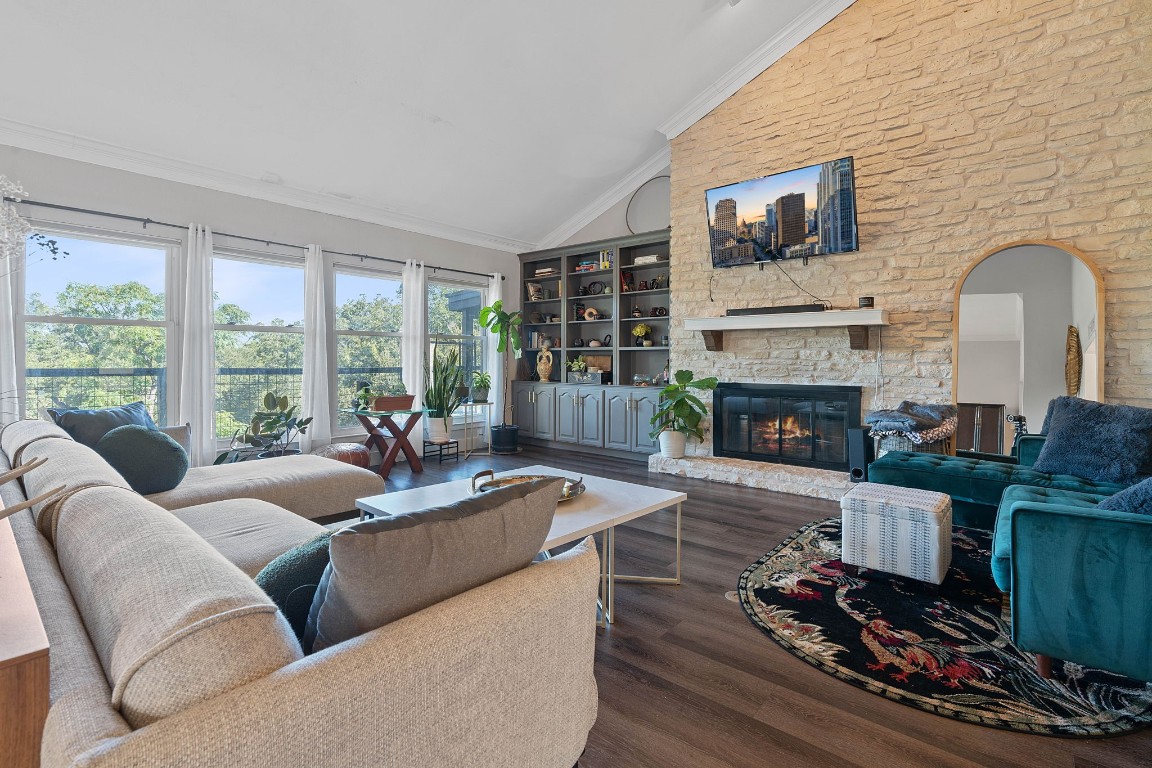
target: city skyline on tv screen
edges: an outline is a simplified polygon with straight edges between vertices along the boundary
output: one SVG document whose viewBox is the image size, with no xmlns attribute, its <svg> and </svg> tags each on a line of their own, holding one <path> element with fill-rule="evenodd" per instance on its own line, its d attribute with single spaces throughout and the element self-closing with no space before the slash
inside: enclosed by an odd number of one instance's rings
<svg viewBox="0 0 1152 768">
<path fill-rule="evenodd" d="M 854 181 L 853 157 L 846 157 L 802 168 L 706 190 L 710 248 L 714 267 L 725 267 L 775 260 L 803 258 L 858 250 Z"/>
</svg>

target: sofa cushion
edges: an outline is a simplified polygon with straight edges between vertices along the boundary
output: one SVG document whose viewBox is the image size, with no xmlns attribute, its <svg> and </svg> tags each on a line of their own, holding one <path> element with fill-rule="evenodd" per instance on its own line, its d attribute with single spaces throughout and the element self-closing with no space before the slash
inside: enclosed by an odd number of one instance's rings
<svg viewBox="0 0 1152 768">
<path fill-rule="evenodd" d="M 942 492 L 959 499 L 995 508 L 999 505 L 1004 490 L 1013 485 L 1022 485 L 1044 488 L 1110 495 L 1122 490 L 1125 486 L 1117 483 L 1096 482 L 1076 476 L 1046 473 L 1018 465 L 943 455 L 892 451 L 869 465 L 868 481 Z"/>
<path fill-rule="evenodd" d="M 341 529 L 331 537 L 329 561 L 309 613 L 304 642 L 305 651 L 318 651 L 359 635 L 528 565 L 540 550 L 550 528 L 564 479 L 550 478 L 518 484 L 435 508 L 368 520 Z"/>
<path fill-rule="evenodd" d="M 163 432 L 138 425 L 126 425 L 109 430 L 92 448 L 139 493 L 148 494 L 166 491 L 176 487 L 183 479 L 189 468 L 189 458 L 187 452 L 172 438 Z"/>
<path fill-rule="evenodd" d="M 335 514 L 354 511 L 356 499 L 384 493 L 383 479 L 374 472 L 317 456 L 303 455 L 191 468 L 180 485 L 172 490 L 148 496 L 150 500 L 169 510 L 226 499 L 246 497 L 264 500 L 309 519 Z"/>
<path fill-rule="evenodd" d="M 1012 516 L 1018 505 L 1025 503 L 1044 503 L 1076 508 L 1094 508 L 1108 497 L 1104 495 L 1046 488 L 1019 485 L 1006 488 L 998 509 L 994 532 L 991 566 L 994 578 L 1001 591 L 1011 592 L 1011 557 L 1012 549 L 1011 530 Z"/>
<path fill-rule="evenodd" d="M 143 426 L 153 430 L 159 429 L 148 413 L 144 402 L 135 402 L 130 404 L 96 409 L 66 408 L 52 408 L 46 410 L 54 421 L 78 442 L 92 447 L 108 432 L 117 427 L 132 424 Z"/>
<path fill-rule="evenodd" d="M 325 530 L 322 526 L 272 504 L 255 499 L 232 499 L 173 510 L 171 514 L 183 522 L 227 559 L 250 577 L 255 577 L 269 562 Z"/>
<path fill-rule="evenodd" d="M 60 567 L 112 690 L 112 703 L 132 727 L 139 728 L 262 677 L 301 657 L 299 645 L 278 609 L 251 580 L 182 522 L 128 489 L 97 487 L 78 491 L 62 504 L 56 547 Z"/>
<path fill-rule="evenodd" d="M 1032 469 L 1043 472 L 1069 474 L 1097 481 L 1131 485 L 1152 474 L 1152 409 L 1095 402 L 1074 397 L 1064 396 L 1053 399 L 1050 410 L 1047 439 Z"/>
<path fill-rule="evenodd" d="M 255 577 L 256 584 L 264 590 L 285 616 L 299 639 L 303 640 L 309 610 L 324 572 L 330 561 L 329 548 L 333 531 L 325 530 L 268 563 Z"/>
<path fill-rule="evenodd" d="M 1099 504 L 1099 509 L 1107 511 L 1117 511 L 1148 515 L 1152 515 L 1152 478 L 1148 478 L 1139 483 L 1124 490 L 1106 499 Z"/>
<path fill-rule="evenodd" d="M 130 490 L 129 484 L 90 447 L 71 440 L 50 439 L 32 442 L 25 446 L 22 453 L 24 464 L 44 458 L 45 463 L 29 471 L 23 478 L 25 493 L 30 498 L 61 487 L 62 492 L 32 506 L 38 529 L 51 542 L 55 541 L 59 510 L 64 501 L 71 495 L 82 489 L 99 486 L 109 486 Z"/>
<path fill-rule="evenodd" d="M 13 422 L 5 425 L 0 425 L 0 448 L 8 458 L 11 466 L 19 466 L 23 459 L 23 449 L 30 443 L 48 438 L 58 438 L 72 440 L 67 432 L 53 422 L 32 419 Z"/>
<path fill-rule="evenodd" d="M 173 439 L 187 452 L 191 452 L 191 426 L 189 422 L 181 425 L 160 426 L 159 430 Z"/>
</svg>

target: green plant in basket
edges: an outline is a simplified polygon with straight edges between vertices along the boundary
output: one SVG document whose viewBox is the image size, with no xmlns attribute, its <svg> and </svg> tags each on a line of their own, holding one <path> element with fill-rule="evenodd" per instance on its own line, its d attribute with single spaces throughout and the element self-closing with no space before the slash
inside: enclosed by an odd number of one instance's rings
<svg viewBox="0 0 1152 768">
<path fill-rule="evenodd" d="M 656 440 L 662 432 L 670 431 L 703 440 L 703 431 L 699 425 L 708 412 L 706 405 L 689 390 L 711 391 L 716 388 L 718 381 L 716 377 L 709 377 L 693 381 L 693 372 L 686 370 L 680 370 L 675 373 L 673 382 L 662 389 L 660 403 L 650 422 L 653 428 L 649 436 Z"/>
<path fill-rule="evenodd" d="M 579 373 L 587 370 L 587 363 L 583 355 L 577 356 L 577 358 L 567 361 L 566 365 L 570 371 Z"/>
</svg>

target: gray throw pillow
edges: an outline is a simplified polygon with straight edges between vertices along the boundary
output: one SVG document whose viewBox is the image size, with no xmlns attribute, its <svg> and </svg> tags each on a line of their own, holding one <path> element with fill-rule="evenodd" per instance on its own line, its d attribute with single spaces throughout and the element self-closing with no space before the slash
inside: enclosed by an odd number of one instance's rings
<svg viewBox="0 0 1152 768">
<path fill-rule="evenodd" d="M 1152 409 L 1101 403 L 1068 396 L 1055 398 L 1049 409 L 1048 434 L 1040 453 L 1032 468 L 1037 471 L 1071 475 L 1099 482 L 1108 482 L 1126 485 L 1133 484 L 1152 473 Z"/>
<path fill-rule="evenodd" d="M 1148 478 L 1139 483 L 1101 501 L 1097 507 L 1098 510 L 1127 512 L 1152 516 L 1152 478 Z"/>
<path fill-rule="evenodd" d="M 330 559 L 312 603 L 303 640 L 304 652 L 315 652 L 360 635 L 463 592 L 527 566 L 544 545 L 563 486 L 562 477 L 532 481 L 473 496 L 445 506 L 369 520 L 339 530 L 330 538 Z"/>
<path fill-rule="evenodd" d="M 144 426 L 151 430 L 158 430 L 157 426 L 148 413 L 144 402 L 135 402 L 126 405 L 95 409 L 65 408 L 52 408 L 46 410 L 52 419 L 77 442 L 92 447 L 107 433 L 117 427 L 133 424 Z"/>
</svg>

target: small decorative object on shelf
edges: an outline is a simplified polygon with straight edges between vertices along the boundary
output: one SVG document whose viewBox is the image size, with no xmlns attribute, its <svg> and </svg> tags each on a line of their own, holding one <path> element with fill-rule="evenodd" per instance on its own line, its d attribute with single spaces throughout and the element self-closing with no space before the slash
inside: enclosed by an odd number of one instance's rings
<svg viewBox="0 0 1152 768">
<path fill-rule="evenodd" d="M 596 280 L 590 283 L 587 287 L 587 293 L 590 295 L 599 295 L 604 293 L 606 287 L 604 282 Z"/>
<path fill-rule="evenodd" d="M 606 334 L 603 338 L 603 346 L 611 346 L 612 342 L 612 334 Z"/>
<path fill-rule="evenodd" d="M 659 256 L 654 254 L 638 256 L 633 261 L 634 266 L 640 266 L 658 263 L 660 260 Z"/>
<path fill-rule="evenodd" d="M 651 326 L 645 323 L 637 323 L 632 328 L 631 333 L 636 339 L 637 346 L 645 346 L 645 342 L 651 332 Z M 650 341 L 646 346 L 652 346 Z"/>
<path fill-rule="evenodd" d="M 667 335 L 661 335 L 660 345 L 663 347 L 670 347 L 670 337 Z"/>
<path fill-rule="evenodd" d="M 634 288 L 633 272 L 629 271 L 621 271 L 621 292 L 632 292 Z"/>
<path fill-rule="evenodd" d="M 572 342 L 572 346 L 579 348 L 584 346 L 584 340 L 581 338 L 575 338 Z"/>
<path fill-rule="evenodd" d="M 566 364 L 569 370 L 575 372 L 583 372 L 587 370 L 587 364 L 583 355 L 581 355 L 569 361 Z"/>
<path fill-rule="evenodd" d="M 652 377 L 644 374 L 634 374 L 632 382 L 634 386 L 638 386 L 642 387 L 651 386 L 652 382 Z"/>
<path fill-rule="evenodd" d="M 573 305 L 573 320 L 578 321 L 583 319 L 584 312 L 586 307 L 583 303 L 577 303 Z"/>
<path fill-rule="evenodd" d="M 667 308 L 658 306 L 652 308 L 650 312 L 650 317 L 663 317 L 667 316 Z"/>
<path fill-rule="evenodd" d="M 649 286 L 647 281 L 640 281 L 638 288 L 639 291 L 645 291 L 649 290 Z"/>
<path fill-rule="evenodd" d="M 641 308 L 637 307 L 633 309 L 632 314 L 633 318 L 638 318 L 643 317 L 643 312 Z"/>
<path fill-rule="evenodd" d="M 527 282 L 526 287 L 529 301 L 537 301 L 545 299 L 543 288 L 540 283 L 532 282 Z"/>
<path fill-rule="evenodd" d="M 600 250 L 600 269 L 611 269 L 613 265 L 613 251 L 610 249 Z"/>
<path fill-rule="evenodd" d="M 589 321 L 605 319 L 602 315 L 599 310 L 594 307 L 589 307 L 584 312 L 584 319 Z"/>
<path fill-rule="evenodd" d="M 540 381 L 550 381 L 553 368 L 553 357 L 550 346 L 546 346 L 537 354 L 536 365 L 536 371 Z"/>
<path fill-rule="evenodd" d="M 663 275 L 658 275 L 658 276 L 651 278 L 649 282 L 650 289 L 655 290 L 666 287 L 666 283 L 667 277 Z"/>
</svg>

